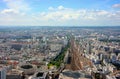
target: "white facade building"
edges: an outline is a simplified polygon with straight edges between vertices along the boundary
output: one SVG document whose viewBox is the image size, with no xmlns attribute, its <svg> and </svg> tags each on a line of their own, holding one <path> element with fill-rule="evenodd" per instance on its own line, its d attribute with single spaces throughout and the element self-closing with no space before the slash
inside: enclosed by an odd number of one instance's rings
<svg viewBox="0 0 120 79">
<path fill-rule="evenodd" d="M 0 79 L 6 79 L 6 69 L 4 68 L 0 68 Z"/>
</svg>

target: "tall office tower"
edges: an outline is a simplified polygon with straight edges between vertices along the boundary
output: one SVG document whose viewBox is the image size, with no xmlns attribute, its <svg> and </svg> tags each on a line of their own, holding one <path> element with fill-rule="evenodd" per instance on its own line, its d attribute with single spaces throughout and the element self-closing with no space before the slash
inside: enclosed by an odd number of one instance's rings
<svg viewBox="0 0 120 79">
<path fill-rule="evenodd" d="M 4 68 L 0 68 L 0 79 L 6 79 L 6 69 Z"/>
<path fill-rule="evenodd" d="M 34 43 L 36 41 L 36 37 L 34 35 L 32 39 L 33 41 Z"/>
<path fill-rule="evenodd" d="M 90 54 L 91 54 L 91 43 L 92 42 L 88 41 L 87 46 L 87 53 Z"/>
</svg>

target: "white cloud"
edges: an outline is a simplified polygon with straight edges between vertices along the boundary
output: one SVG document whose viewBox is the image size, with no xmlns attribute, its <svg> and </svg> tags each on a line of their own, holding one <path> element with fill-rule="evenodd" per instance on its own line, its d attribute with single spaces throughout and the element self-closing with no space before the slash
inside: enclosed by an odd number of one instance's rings
<svg viewBox="0 0 120 79">
<path fill-rule="evenodd" d="M 98 11 L 97 14 L 100 15 L 105 15 L 109 14 L 109 12 L 104 10 L 100 10 L 102 11 Z"/>
<path fill-rule="evenodd" d="M 23 25 L 27 23 L 28 23 L 28 20 L 30 23 L 29 19 L 32 17 L 27 17 L 25 16 L 26 12 L 30 10 L 30 8 L 27 3 L 22 0 L 3 0 L 5 3 L 7 8 L 4 9 L 0 11 L 0 25 L 22 25 L 23 23 Z M 27 21 L 25 21 L 26 19 Z"/>
<path fill-rule="evenodd" d="M 71 8 L 67 8 L 62 6 L 57 6 L 59 7 L 50 7 L 48 8 L 49 10 L 45 12 L 33 13 L 28 15 L 24 15 L 24 12 L 19 11 L 21 10 L 11 9 L 4 9 L 4 10 L 0 12 L 0 25 L 49 25 L 53 26 L 52 25 L 56 26 L 59 25 L 57 26 L 64 25 L 81 25 L 79 26 L 86 25 L 91 25 L 89 26 L 94 25 L 120 25 L 120 11 L 114 11 L 114 12 L 103 10 L 96 10 L 92 9 L 94 10 L 81 9 L 75 10 Z M 6 16 L 2 14 L 7 14 L 7 16 Z M 16 17 L 15 15 L 16 13 Z"/>
<path fill-rule="evenodd" d="M 49 7 L 48 10 L 54 10 L 54 8 L 53 7 Z"/>
<path fill-rule="evenodd" d="M 55 8 L 53 7 L 49 7 L 48 10 L 55 10 L 53 11 L 58 10 L 64 10 L 69 8 L 66 8 L 61 5 Z"/>
<path fill-rule="evenodd" d="M 18 10 L 10 9 L 5 9 L 0 12 L 3 14 L 18 14 L 20 12 Z"/>
<path fill-rule="evenodd" d="M 96 19 L 107 17 L 106 15 L 110 14 L 109 13 L 108 11 L 102 10 L 96 10 L 98 11 L 94 10 L 88 10 L 84 9 L 80 10 L 76 10 L 68 8 L 64 8 L 60 9 L 62 8 L 57 8 L 57 9 L 51 12 L 48 12 L 44 13 L 44 16 L 40 16 L 40 17 L 45 18 L 48 20 L 52 20 L 60 22 L 61 21 L 77 20 L 98 20 Z"/>
<path fill-rule="evenodd" d="M 58 6 L 59 11 L 60 10 L 64 10 L 65 8 L 62 6 Z"/>
<path fill-rule="evenodd" d="M 6 3 L 7 7 L 7 8 L 12 9 L 14 9 L 20 11 L 26 11 L 30 10 L 30 6 L 23 0 L 2 0 Z"/>
<path fill-rule="evenodd" d="M 116 8 L 120 8 L 120 4 L 115 4 L 111 7 Z"/>
<path fill-rule="evenodd" d="M 120 15 L 118 12 L 112 12 L 104 10 L 85 10 L 87 9 L 76 10 L 68 8 L 67 8 L 63 10 L 61 10 L 57 8 L 56 10 L 48 12 L 41 13 L 38 17 L 37 15 L 36 18 L 39 22 L 43 22 L 39 24 L 45 23 L 47 25 L 81 25 L 79 26 L 84 25 L 91 25 L 89 26 L 94 25 L 99 25 L 97 26 L 102 25 L 116 25 L 120 24 L 120 23 L 119 23 L 113 20 L 117 20 L 119 18 L 115 16 L 117 16 Z M 115 14 L 114 16 L 110 16 L 114 14 Z"/>
</svg>

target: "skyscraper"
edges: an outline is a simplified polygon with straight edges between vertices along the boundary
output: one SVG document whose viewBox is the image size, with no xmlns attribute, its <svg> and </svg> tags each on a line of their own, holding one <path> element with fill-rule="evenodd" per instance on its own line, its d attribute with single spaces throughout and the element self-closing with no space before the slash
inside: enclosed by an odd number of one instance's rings
<svg viewBox="0 0 120 79">
<path fill-rule="evenodd" d="M 0 79 L 6 79 L 6 69 L 4 68 L 0 68 Z"/>
<path fill-rule="evenodd" d="M 88 41 L 87 46 L 87 53 L 90 54 L 91 54 L 91 43 L 92 42 Z"/>
</svg>

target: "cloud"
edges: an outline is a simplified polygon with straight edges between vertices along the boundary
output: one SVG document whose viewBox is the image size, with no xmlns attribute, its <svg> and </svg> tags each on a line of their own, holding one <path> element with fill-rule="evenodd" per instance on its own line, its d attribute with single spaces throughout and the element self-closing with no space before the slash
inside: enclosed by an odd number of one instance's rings
<svg viewBox="0 0 120 79">
<path fill-rule="evenodd" d="M 5 9 L 0 12 L 3 14 L 18 14 L 20 12 L 18 10 L 10 9 Z"/>
<path fill-rule="evenodd" d="M 62 6 L 58 6 L 59 11 L 60 10 L 64 10 L 65 8 Z"/>
<path fill-rule="evenodd" d="M 109 13 L 108 11 L 102 10 L 88 10 L 84 9 L 76 10 L 70 8 L 66 8 L 62 6 L 58 6 L 57 8 L 54 8 L 54 10 L 49 12 L 45 12 L 44 15 L 41 14 L 44 14 L 42 13 L 39 15 L 43 15 L 42 16 L 39 16 L 46 20 L 51 20 L 61 22 L 59 21 L 63 21 L 78 20 L 97 20 L 97 19 L 106 17 Z"/>
<path fill-rule="evenodd" d="M 57 10 L 55 11 L 59 10 L 63 10 L 67 9 L 68 11 L 68 8 L 66 8 L 61 5 L 57 7 L 50 7 L 47 9 L 52 11 L 53 9 L 54 11 Z"/>
<path fill-rule="evenodd" d="M 12 9 L 14 9 L 20 11 L 26 11 L 30 10 L 30 6 L 23 0 L 3 0 L 6 4 L 7 8 Z"/>
<path fill-rule="evenodd" d="M 111 7 L 116 8 L 120 8 L 120 4 L 115 4 Z"/>
<path fill-rule="evenodd" d="M 28 4 L 22 0 L 3 0 L 6 5 L 7 8 L 4 8 L 4 9 L 0 11 L 0 25 L 17 25 L 26 24 L 27 22 L 28 21 L 24 21 L 26 20 L 30 21 L 28 20 L 32 17 L 26 17 L 25 18 L 26 12 L 30 10 L 30 8 Z M 28 19 L 26 18 L 30 18 Z M 25 20 L 23 20 L 24 18 Z"/>
<path fill-rule="evenodd" d="M 49 7 L 48 10 L 54 10 L 54 8 L 53 7 Z"/>
<path fill-rule="evenodd" d="M 76 10 L 69 8 L 67 8 L 63 7 L 66 9 L 60 9 L 58 8 L 59 6 L 57 8 L 55 7 L 54 6 L 54 10 L 46 12 L 43 12 L 36 16 L 37 15 L 34 15 L 34 19 L 35 19 L 42 25 L 60 25 L 58 26 L 63 25 L 87 25 L 91 26 L 94 25 L 116 25 L 120 24 L 120 23 L 115 20 L 119 20 L 118 19 L 120 20 L 118 17 L 120 15 L 119 12 L 115 11 L 117 12 L 112 12 L 104 10 L 97 10 L 91 9 L 93 10 L 81 9 Z M 46 24 L 43 24 L 44 23 Z"/>
<path fill-rule="evenodd" d="M 89 25 L 89 26 L 96 25 L 120 25 L 120 11 L 115 11 L 113 12 L 105 10 L 97 10 L 93 9 L 89 10 L 85 9 L 77 9 L 67 8 L 61 5 L 62 6 L 54 7 L 50 7 L 49 6 L 48 11 L 46 11 L 34 13 L 27 15 L 24 14 L 24 11 L 19 10 L 15 9 L 10 9 L 12 8 L 5 9 L 2 11 L 0 11 L 0 25 L 41 25 L 41 26 L 43 25 L 48 26 L 46 25 L 53 26 L 58 26 L 56 25 L 60 26 L 65 25 L 63 26 L 67 25 L 65 26 L 69 25 L 72 26 L 72 25 L 76 26 Z"/>
<path fill-rule="evenodd" d="M 97 11 L 97 14 L 103 16 L 101 15 L 105 15 L 109 14 L 109 12 L 104 10 L 99 10 L 101 11 Z"/>
</svg>

